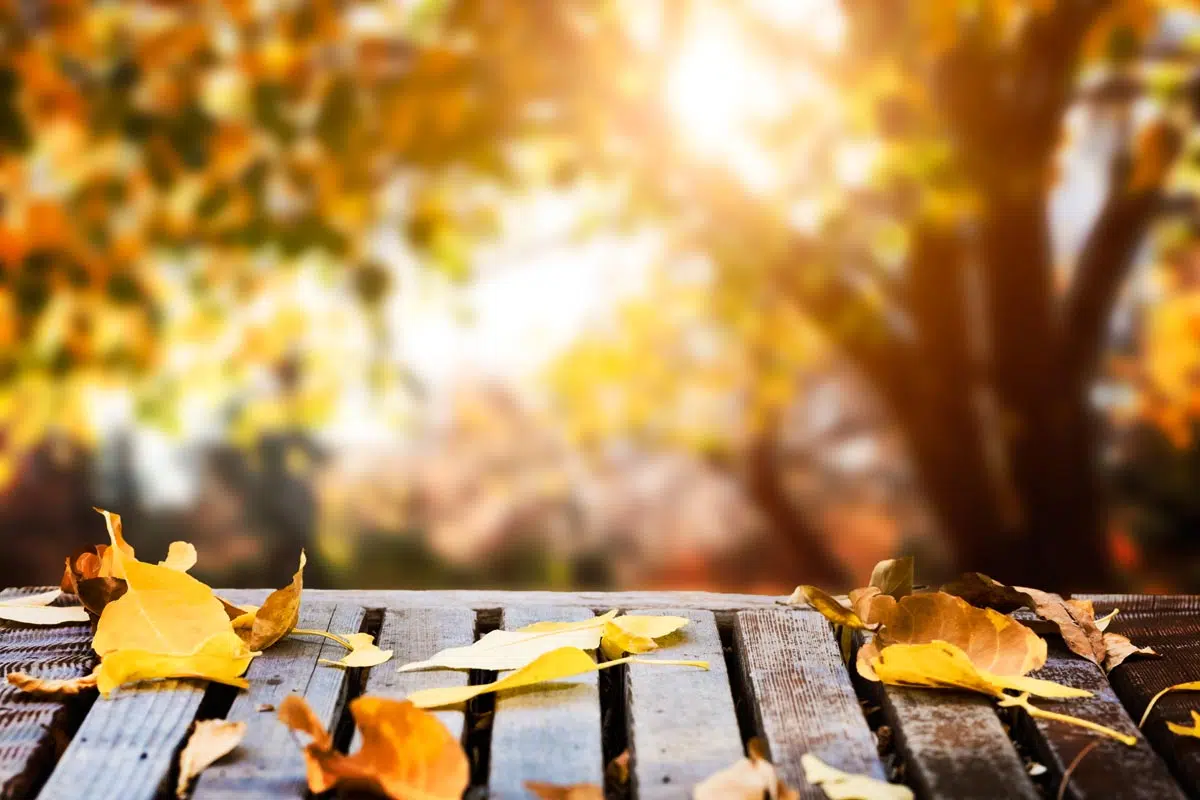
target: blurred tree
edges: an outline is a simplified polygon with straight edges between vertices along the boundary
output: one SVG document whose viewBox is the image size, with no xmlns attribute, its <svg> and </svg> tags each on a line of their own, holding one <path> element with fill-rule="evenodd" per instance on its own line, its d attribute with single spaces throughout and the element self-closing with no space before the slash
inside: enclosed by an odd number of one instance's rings
<svg viewBox="0 0 1200 800">
<path fill-rule="evenodd" d="M 456 279 L 469 275 L 471 242 L 495 230 L 495 202 L 507 192 L 578 185 L 604 188 L 592 223 L 664 229 L 671 256 L 694 255 L 709 273 L 692 291 L 708 295 L 698 345 L 721 356 L 695 371 L 679 372 L 666 352 L 612 364 L 597 355 L 602 378 L 651 393 L 621 406 L 613 421 L 639 431 L 690 418 L 695 403 L 720 405 L 720 387 L 738 386 L 746 414 L 723 443 L 693 431 L 686 436 L 723 459 L 736 449 L 758 498 L 781 498 L 778 416 L 805 383 L 794 378 L 815 334 L 854 361 L 903 431 L 920 481 L 962 566 L 1065 589 L 1105 585 L 1107 573 L 1097 467 L 1097 424 L 1087 397 L 1100 365 L 1109 314 L 1160 199 L 1197 94 L 1181 50 L 1156 54 L 1171 69 L 1144 70 L 1145 41 L 1178 2 L 1154 0 L 846 0 L 842 3 L 594 0 L 352 2 L 36 3 L 0 0 L 0 359 L 4 470 L 55 427 L 85 438 L 79 400 L 119 379 L 134 381 L 143 417 L 170 426 L 187 396 L 225 403 L 231 390 L 263 378 L 279 388 L 268 403 L 247 403 L 232 424 L 238 438 L 314 424 L 327 415 L 348 370 L 367 370 L 381 383 L 397 377 L 379 362 L 387 332 L 379 309 L 391 283 L 371 248 L 372 232 L 397 226 L 430 264 Z M 1067 113 L 1087 71 L 1111 80 L 1095 93 L 1119 135 L 1104 206 L 1074 264 L 1054 264 L 1046 213 Z M 777 532 L 793 539 L 815 575 L 835 575 L 839 565 L 783 502 L 768 508 Z M 362 314 L 312 307 L 312 285 L 340 288 L 361 302 Z M 1125 85 L 1154 99 L 1160 114 L 1135 117 Z M 653 306 L 630 329 L 656 331 Z M 584 373 L 568 380 L 578 394 L 594 392 Z"/>
</svg>

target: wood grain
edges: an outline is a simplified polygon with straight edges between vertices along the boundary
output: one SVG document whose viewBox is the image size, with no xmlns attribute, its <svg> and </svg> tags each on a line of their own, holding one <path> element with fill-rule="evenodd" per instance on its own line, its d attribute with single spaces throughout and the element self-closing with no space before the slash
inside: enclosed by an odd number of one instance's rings
<svg viewBox="0 0 1200 800">
<path fill-rule="evenodd" d="M 601 713 L 597 672 L 555 682 L 497 694 L 492 731 L 488 796 L 494 800 L 527 800 L 530 795 L 523 785 L 526 780 L 567 785 L 581 783 L 603 784 L 603 758 L 601 734 Z M 531 608 L 505 609 L 502 625 L 507 629 L 514 629 L 540 621 L 577 621 L 593 616 L 589 610 L 577 608 Z"/>
<path fill-rule="evenodd" d="M 758 727 L 784 780 L 800 789 L 802 797 L 817 800 L 826 797 L 821 789 L 805 783 L 799 758 L 810 752 L 834 768 L 884 779 L 884 770 L 876 752 L 876 744 L 862 712 L 829 623 L 816 612 L 804 610 L 774 609 L 738 612 L 735 632 L 745 683 L 753 696 Z"/>
<path fill-rule="evenodd" d="M 1047 766 L 1054 777 L 1050 785 L 1057 785 L 1064 771 L 1085 747 L 1094 746 L 1077 764 L 1071 776 L 1066 796 L 1078 800 L 1136 800 L 1143 798 L 1172 800 L 1185 797 L 1163 761 L 1140 733 L 1099 667 L 1069 652 L 1062 643 L 1051 639 L 1049 657 L 1045 666 L 1031 675 L 1093 692 L 1093 697 L 1056 701 L 1038 700 L 1034 704 L 1046 709 L 1092 721 L 1124 733 L 1137 735 L 1137 744 L 1132 747 L 1077 726 L 1053 720 L 1031 719 L 1022 711 L 1019 716 L 1024 734 L 1030 737 L 1038 760 Z"/>
<path fill-rule="evenodd" d="M 426 659 L 445 648 L 469 645 L 475 640 L 475 612 L 466 608 L 411 608 L 385 611 L 379 640 L 380 648 L 394 651 L 393 662 L 368 672 L 364 694 L 402 699 L 416 690 L 438 687 L 463 686 L 468 682 L 468 672 L 455 670 L 437 670 L 399 673 L 397 668 L 403 664 Z M 455 738 L 461 741 L 463 736 L 464 714 L 461 709 L 444 709 L 433 712 L 447 727 Z M 358 748 L 357 731 L 352 751 Z"/>
<path fill-rule="evenodd" d="M 957 800 L 968 796 L 976 800 L 1036 800 L 1040 795 L 1002 724 L 990 699 L 970 694 L 872 684 L 895 736 L 898 749 L 906 765 L 906 777 L 921 797 L 931 800 Z"/>
<path fill-rule="evenodd" d="M 256 797 L 302 798 L 307 795 L 304 759 L 295 739 L 273 711 L 263 712 L 257 709 L 265 704 L 277 709 L 288 695 L 296 694 L 304 697 L 327 729 L 334 729 L 343 710 L 348 684 L 347 670 L 318 664 L 318 658 L 337 660 L 344 656 L 346 650 L 334 642 L 308 636 L 286 638 L 255 659 L 247 673 L 250 689 L 238 693 L 226 716 L 227 720 L 245 722 L 248 727 L 245 739 L 234 753 L 207 769 L 195 784 L 194 797 L 203 800 Z M 346 634 L 360 631 L 363 609 L 348 605 L 306 604 L 301 609 L 300 628 Z"/>
</svg>

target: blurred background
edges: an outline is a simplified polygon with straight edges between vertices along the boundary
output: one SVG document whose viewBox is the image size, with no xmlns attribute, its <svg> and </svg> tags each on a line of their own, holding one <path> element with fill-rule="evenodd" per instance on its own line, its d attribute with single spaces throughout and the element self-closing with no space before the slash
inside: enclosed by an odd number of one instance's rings
<svg viewBox="0 0 1200 800">
<path fill-rule="evenodd" d="M 64 557 L 106 536 L 94 505 L 117 511 L 144 559 L 185 538 L 200 550 L 199 577 L 223 586 L 283 585 L 306 547 L 310 587 L 692 588 L 786 593 L 798 582 L 858 586 L 881 557 L 917 554 L 919 578 L 930 583 L 965 569 L 1048 588 L 1168 591 L 1200 590 L 1200 134 L 1200 18 L 1191 3 L 1156 0 L 238 0 L 132 2 L 0 0 L 0 586 L 57 583 Z"/>
</svg>

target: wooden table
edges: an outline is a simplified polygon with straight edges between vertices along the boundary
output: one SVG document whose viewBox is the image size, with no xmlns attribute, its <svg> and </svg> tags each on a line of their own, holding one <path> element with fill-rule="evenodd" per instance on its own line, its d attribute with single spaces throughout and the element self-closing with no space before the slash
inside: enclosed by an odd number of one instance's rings
<svg viewBox="0 0 1200 800">
<path fill-rule="evenodd" d="M 1160 700 L 1142 736 L 1134 722 L 1158 688 L 1200 676 L 1200 597 L 1095 596 L 1099 611 L 1122 608 L 1111 628 L 1155 648 L 1167 658 L 1128 661 L 1107 680 L 1098 668 L 1066 652 L 1052 637 L 1050 658 L 1040 675 L 1094 691 L 1090 699 L 1044 704 L 1139 736 L 1134 748 L 1061 723 L 1031 720 L 974 695 L 892 688 L 860 681 L 844 666 L 828 622 L 811 610 L 781 607 L 770 597 L 694 593 L 306 592 L 301 627 L 373 633 L 396 654 L 393 662 L 366 672 L 317 666 L 317 658 L 337 656 L 335 644 L 287 639 L 251 664 L 249 692 L 181 680 L 119 691 L 110 699 L 38 700 L 0 687 L 0 797 L 117 798 L 124 800 L 170 796 L 176 756 L 194 719 L 221 717 L 247 722 L 250 732 L 236 753 L 204 773 L 193 792 L 199 798 L 304 797 L 304 768 L 297 744 L 265 706 L 277 706 L 290 693 L 302 693 L 344 746 L 355 747 L 345 711 L 348 699 L 364 693 L 401 697 L 418 688 L 493 680 L 491 673 L 427 672 L 399 674 L 395 666 L 471 640 L 490 630 L 545 620 L 575 620 L 606 610 L 687 615 L 693 622 L 670 643 L 670 657 L 709 660 L 710 671 L 629 665 L 583 676 L 553 689 L 483 696 L 462 711 L 441 711 L 438 716 L 463 740 L 472 764 L 472 797 L 528 798 L 522 782 L 603 783 L 606 764 L 627 749 L 631 755 L 628 797 L 687 798 L 694 783 L 739 758 L 749 737 L 762 737 L 785 779 L 810 799 L 824 795 L 803 781 L 799 756 L 810 751 L 836 768 L 881 777 L 900 775 L 923 798 L 1053 798 L 1065 769 L 1086 747 L 1093 747 L 1075 768 L 1066 796 L 1076 798 L 1200 798 L 1200 740 L 1172 736 L 1164 721 L 1187 721 L 1189 708 L 1200 708 L 1200 694 L 1173 693 Z M 60 678 L 86 674 L 94 667 L 88 625 L 38 628 L 0 622 L 0 669 Z M 260 602 L 265 591 L 222 592 L 234 602 Z M 1030 763 L 1044 765 L 1044 773 L 1030 777 Z"/>
</svg>

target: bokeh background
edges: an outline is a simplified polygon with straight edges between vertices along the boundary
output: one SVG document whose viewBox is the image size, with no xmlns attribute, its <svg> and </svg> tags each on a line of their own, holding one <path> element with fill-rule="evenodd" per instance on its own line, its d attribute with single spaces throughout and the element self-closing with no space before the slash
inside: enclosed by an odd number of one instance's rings
<svg viewBox="0 0 1200 800">
<path fill-rule="evenodd" d="M 1200 590 L 1200 250 L 1194 189 L 1200 176 L 1200 17 L 1190 3 L 1161 0 L 258 0 L 127 2 L 0 0 L 0 585 L 57 583 L 64 556 L 105 537 L 93 505 L 120 512 L 138 552 L 155 553 L 177 538 L 197 544 L 201 578 L 223 586 L 283 585 L 306 547 L 311 587 L 689 588 L 780 593 L 805 580 L 843 588 L 861 583 L 877 559 L 910 552 L 927 582 L 967 569 L 1056 588 L 1165 591 Z"/>
</svg>

